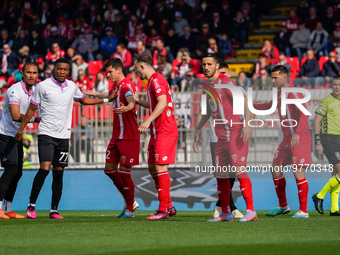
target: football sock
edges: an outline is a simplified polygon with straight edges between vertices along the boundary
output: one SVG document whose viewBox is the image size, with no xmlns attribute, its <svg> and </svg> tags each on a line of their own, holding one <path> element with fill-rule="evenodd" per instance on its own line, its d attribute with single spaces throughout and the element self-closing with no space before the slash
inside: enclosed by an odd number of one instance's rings
<svg viewBox="0 0 340 255">
<path fill-rule="evenodd" d="M 218 196 L 222 209 L 222 213 L 229 214 L 230 212 L 230 186 L 229 177 L 227 176 L 220 176 L 216 175 L 217 185 L 217 190 Z"/>
<path fill-rule="evenodd" d="M 3 200 L 2 207 L 1 206 L 2 210 L 6 213 L 8 213 L 12 210 L 11 209 L 12 202 L 5 200 Z"/>
<path fill-rule="evenodd" d="M 317 195 L 318 198 L 320 199 L 324 199 L 324 198 L 328 191 L 330 191 L 332 187 L 334 187 L 340 183 L 340 180 L 337 174 L 333 176 L 328 180 L 328 181 L 324 187 L 322 189 Z"/>
<path fill-rule="evenodd" d="M 156 174 L 152 175 L 153 178 L 155 182 L 157 191 L 158 191 L 158 197 L 160 202 L 159 205 L 158 211 L 167 212 L 168 202 L 168 200 L 170 196 L 170 190 L 169 192 L 170 186 L 170 178 L 168 172 L 166 171 L 167 172 L 163 172 Z"/>
<path fill-rule="evenodd" d="M 331 198 L 331 212 L 333 213 L 339 211 L 339 194 L 340 184 L 337 184 L 335 187 L 331 188 L 330 192 Z"/>
<path fill-rule="evenodd" d="M 221 207 L 221 203 L 220 200 L 218 200 L 215 205 L 216 206 Z"/>
<path fill-rule="evenodd" d="M 106 170 L 105 168 L 104 172 L 113 182 L 114 184 L 122 195 L 124 196 L 124 183 L 122 178 L 121 177 L 120 173 L 117 169 L 111 170 Z"/>
<path fill-rule="evenodd" d="M 120 170 L 120 175 L 123 181 L 124 185 L 124 197 L 126 204 L 126 209 L 130 211 L 131 212 L 133 212 L 134 194 L 134 190 L 135 188 L 134 183 L 131 177 L 131 171 L 128 171 Z"/>
<path fill-rule="evenodd" d="M 230 186 L 230 210 L 233 211 L 237 209 L 237 207 L 235 206 L 232 194 L 232 191 L 234 184 L 236 178 L 229 178 Z"/>
<path fill-rule="evenodd" d="M 44 170 L 40 168 L 37 173 L 34 179 L 30 196 L 30 202 L 31 204 L 35 204 L 38 196 L 44 183 L 45 179 L 49 173 L 49 171 Z"/>
<path fill-rule="evenodd" d="M 12 180 L 4 197 L 5 200 L 9 201 L 13 201 L 14 196 L 17 188 L 17 185 L 19 181 L 22 176 L 22 165 L 17 165 L 17 171 L 16 175 L 12 178 Z"/>
<path fill-rule="evenodd" d="M 244 171 L 236 174 L 240 184 L 241 191 L 246 203 L 246 209 L 249 210 L 254 211 L 253 198 L 252 188 L 252 184 L 250 179 L 245 171 Z"/>
<path fill-rule="evenodd" d="M 52 191 L 52 197 L 51 210 L 57 210 L 62 193 L 63 181 L 63 176 L 64 170 L 55 170 L 51 173 L 53 174 Z"/>
<path fill-rule="evenodd" d="M 307 209 L 308 191 L 309 187 L 306 178 L 297 180 L 296 181 L 298 189 L 298 193 L 300 206 L 300 210 L 303 212 L 307 213 Z"/>
<path fill-rule="evenodd" d="M 12 181 L 12 180 L 15 176 L 17 174 L 18 166 L 17 164 L 8 164 L 10 165 L 6 165 L 3 173 L 1 177 L 0 178 L 0 201 L 2 201 L 7 192 L 8 189 Z"/>
<path fill-rule="evenodd" d="M 273 178 L 274 183 L 276 192 L 279 199 L 279 203 L 280 207 L 285 207 L 287 206 L 286 189 L 286 181 L 285 176 L 281 173 L 279 177 L 277 178 Z"/>
</svg>

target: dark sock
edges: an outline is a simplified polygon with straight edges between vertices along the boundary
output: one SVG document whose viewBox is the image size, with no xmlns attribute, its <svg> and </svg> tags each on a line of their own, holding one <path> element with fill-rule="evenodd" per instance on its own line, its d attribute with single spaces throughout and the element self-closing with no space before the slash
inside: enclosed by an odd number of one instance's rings
<svg viewBox="0 0 340 255">
<path fill-rule="evenodd" d="M 53 173 L 52 192 L 52 198 L 51 209 L 53 210 L 57 210 L 62 193 L 63 181 L 63 174 L 64 170 L 54 170 Z"/>
<path fill-rule="evenodd" d="M 49 171 L 44 170 L 40 168 L 37 173 L 34 179 L 31 192 L 30 198 L 30 202 L 31 204 L 35 204 L 38 196 L 44 183 L 45 179 L 49 173 Z"/>
<path fill-rule="evenodd" d="M 13 178 L 4 197 L 5 200 L 9 201 L 13 201 L 14 196 L 17 188 L 17 185 L 22 175 L 22 165 L 17 165 L 17 173 Z"/>
<path fill-rule="evenodd" d="M 234 203 L 234 201 L 232 195 L 232 189 L 234 185 L 235 179 L 236 178 L 231 178 L 229 179 L 230 181 L 230 210 L 233 211 L 237 209 L 237 208 Z"/>
<path fill-rule="evenodd" d="M 221 203 L 219 199 L 218 201 L 217 201 L 215 206 L 217 206 L 221 207 Z"/>
<path fill-rule="evenodd" d="M 12 180 L 15 176 L 17 173 L 18 165 L 16 164 L 8 164 L 10 165 L 6 165 L 3 173 L 1 177 L 0 178 L 0 201 L 2 201 L 9 187 Z"/>
</svg>

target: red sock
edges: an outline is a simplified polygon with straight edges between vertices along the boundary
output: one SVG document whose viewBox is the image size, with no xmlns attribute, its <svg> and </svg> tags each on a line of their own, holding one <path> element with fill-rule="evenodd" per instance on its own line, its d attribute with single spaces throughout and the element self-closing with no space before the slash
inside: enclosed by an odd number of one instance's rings
<svg viewBox="0 0 340 255">
<path fill-rule="evenodd" d="M 236 175 L 240 183 L 240 186 L 243 197 L 245 199 L 246 205 L 246 209 L 249 210 L 254 211 L 253 199 L 252 186 L 252 185 L 251 181 L 246 172 L 240 172 L 236 174 Z"/>
<path fill-rule="evenodd" d="M 104 172 L 113 182 L 114 184 L 123 196 L 124 196 L 124 183 L 118 170 L 117 169 L 111 170 L 106 170 L 105 168 Z"/>
<path fill-rule="evenodd" d="M 166 171 L 167 172 L 163 172 L 153 175 L 152 176 L 155 182 L 157 191 L 158 191 L 158 197 L 160 202 L 159 205 L 158 211 L 167 212 L 167 208 L 169 204 L 170 190 L 170 178 L 168 172 Z"/>
<path fill-rule="evenodd" d="M 124 183 L 124 197 L 126 204 L 126 209 L 130 211 L 131 212 L 133 212 L 134 194 L 134 183 L 131 177 L 131 172 L 129 171 L 120 170 L 120 175 Z"/>
<path fill-rule="evenodd" d="M 296 180 L 298 189 L 298 193 L 300 205 L 300 210 L 303 212 L 307 213 L 307 209 L 308 191 L 309 187 L 306 178 L 302 179 Z"/>
<path fill-rule="evenodd" d="M 286 191 L 286 180 L 283 174 L 281 174 L 281 176 L 277 178 L 273 178 L 274 183 L 276 192 L 279 199 L 279 204 L 281 207 L 285 207 L 287 206 Z"/>
<path fill-rule="evenodd" d="M 216 175 L 218 197 L 221 204 L 222 209 L 222 213 L 229 214 L 230 212 L 230 186 L 229 177 L 224 176 L 220 176 Z"/>
</svg>

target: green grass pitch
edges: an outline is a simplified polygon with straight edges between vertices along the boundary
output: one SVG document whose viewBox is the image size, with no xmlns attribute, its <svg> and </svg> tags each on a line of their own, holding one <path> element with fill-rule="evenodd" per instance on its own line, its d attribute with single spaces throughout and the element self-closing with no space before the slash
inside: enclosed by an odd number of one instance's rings
<svg viewBox="0 0 340 255">
<path fill-rule="evenodd" d="M 25 219 L 21 220 L 0 220 L 0 254 L 56 254 L 60 255 L 73 254 L 173 254 L 238 254 L 282 254 L 286 255 L 299 254 L 338 254 L 340 241 L 339 227 L 340 223 L 338 217 L 330 217 L 327 210 L 324 215 L 320 215 L 315 212 L 310 212 L 310 219 L 291 219 L 289 215 L 283 215 L 272 218 L 266 217 L 264 212 L 258 212 L 259 221 L 249 223 L 227 222 L 209 223 L 205 221 L 213 216 L 211 211 L 179 211 L 177 215 L 167 220 L 155 221 L 148 221 L 144 218 L 154 212 L 137 211 L 135 219 L 119 219 L 115 217 L 120 213 L 116 211 L 62 211 L 65 220 L 49 220 L 47 211 L 38 211 L 36 220 Z"/>
</svg>

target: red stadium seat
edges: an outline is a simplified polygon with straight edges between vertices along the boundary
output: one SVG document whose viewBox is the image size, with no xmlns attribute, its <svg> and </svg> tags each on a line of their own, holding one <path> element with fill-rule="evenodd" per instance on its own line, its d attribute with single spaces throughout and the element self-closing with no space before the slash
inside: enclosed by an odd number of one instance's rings
<svg viewBox="0 0 340 255">
<path fill-rule="evenodd" d="M 9 76 L 7 82 L 8 87 L 13 86 L 11 85 L 15 84 L 15 78 L 13 76 Z"/>
<path fill-rule="evenodd" d="M 299 63 L 299 59 L 296 57 L 288 57 L 286 58 L 287 62 L 291 64 L 290 77 L 290 78 L 294 78 L 299 77 L 300 69 Z"/>
<path fill-rule="evenodd" d="M 97 75 L 98 72 L 102 70 L 103 66 L 102 62 L 100 61 L 89 61 L 88 70 L 89 75 L 92 76 L 93 74 L 93 76 Z"/>
<path fill-rule="evenodd" d="M 303 57 L 301 60 L 300 66 L 302 67 L 302 65 L 306 62 L 307 58 L 308 57 Z"/>
<path fill-rule="evenodd" d="M 323 56 L 321 56 L 319 60 L 320 72 L 324 69 L 323 68 L 324 63 L 326 63 L 329 59 L 329 57 Z"/>
</svg>

